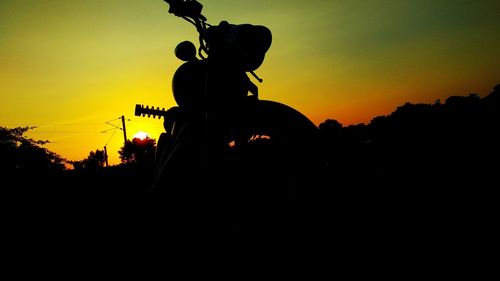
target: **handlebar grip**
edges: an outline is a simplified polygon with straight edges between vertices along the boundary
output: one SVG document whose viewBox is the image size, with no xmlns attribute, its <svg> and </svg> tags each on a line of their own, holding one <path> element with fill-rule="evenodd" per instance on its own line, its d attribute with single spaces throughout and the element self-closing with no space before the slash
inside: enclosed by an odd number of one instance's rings
<svg viewBox="0 0 500 281">
<path fill-rule="evenodd" d="M 169 13 L 174 13 L 175 0 L 162 0 L 165 2 L 169 5 Z"/>
<path fill-rule="evenodd" d="M 164 2 L 168 3 L 170 7 L 169 9 L 169 13 L 172 13 L 177 16 L 182 17 L 189 17 L 195 19 L 199 18 L 201 15 L 201 13 L 203 6 L 202 4 L 195 0 L 164 0 Z"/>
</svg>

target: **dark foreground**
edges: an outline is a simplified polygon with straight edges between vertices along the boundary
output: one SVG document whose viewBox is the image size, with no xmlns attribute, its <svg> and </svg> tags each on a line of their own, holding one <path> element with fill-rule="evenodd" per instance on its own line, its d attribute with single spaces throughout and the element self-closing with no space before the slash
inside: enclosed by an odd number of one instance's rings
<svg viewBox="0 0 500 281">
<path fill-rule="evenodd" d="M 2 227 L 4 245 L 11 257 L 60 251 L 70 254 L 90 252 L 95 256 L 100 252 L 125 253 L 138 250 L 171 253 L 177 248 L 184 252 L 207 247 L 214 251 L 228 249 L 241 253 L 279 249 L 279 253 L 296 253 L 303 251 L 341 257 L 344 262 L 377 261 L 388 255 L 393 262 L 420 257 L 435 264 L 445 261 L 479 259 L 488 264 L 486 253 L 492 249 L 498 217 L 499 157 L 499 87 L 490 96 L 480 99 L 476 96 L 450 98 L 445 104 L 423 105 L 406 104 L 389 116 L 375 118 L 370 124 L 345 127 L 332 120 L 321 125 L 320 156 L 312 163 L 303 163 L 307 170 L 297 170 L 294 175 L 270 172 L 281 166 L 274 163 L 261 163 L 259 172 L 241 178 L 236 168 L 208 181 L 201 175 L 192 175 L 189 186 L 178 185 L 177 193 L 150 193 L 152 171 L 124 165 L 91 171 L 69 171 L 53 174 L 13 171 L 4 173 L 1 198 L 3 210 Z M 293 189 L 282 188 L 292 185 Z"/>
<path fill-rule="evenodd" d="M 227 202 L 228 198 L 205 197 L 210 201 L 197 200 L 165 203 L 149 196 L 147 181 L 132 169 L 118 167 L 90 175 L 68 173 L 60 176 L 26 175 L 19 183 L 9 184 L 2 197 L 4 241 L 18 253 L 59 249 L 74 252 L 115 248 L 120 251 L 136 249 L 146 250 L 197 244 L 208 246 L 232 245 L 237 248 L 259 246 L 268 243 L 275 246 L 281 245 L 288 249 L 299 248 L 356 255 L 362 253 L 370 255 L 375 253 L 412 254 L 429 252 L 456 253 L 487 247 L 496 225 L 498 209 L 496 190 L 499 185 L 495 170 L 449 172 L 443 171 L 430 177 L 406 174 L 402 167 L 390 172 L 374 170 L 370 173 L 336 175 L 333 170 L 319 181 L 313 181 L 294 197 L 290 197 L 291 203 L 274 202 L 258 198 L 267 194 L 261 189 L 252 201 Z M 203 186 L 208 189 L 217 187 Z"/>
</svg>

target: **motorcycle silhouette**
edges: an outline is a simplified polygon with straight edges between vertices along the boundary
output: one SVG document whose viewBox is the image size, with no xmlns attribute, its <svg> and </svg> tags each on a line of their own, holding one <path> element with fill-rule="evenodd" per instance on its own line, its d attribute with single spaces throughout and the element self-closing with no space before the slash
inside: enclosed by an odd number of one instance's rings
<svg viewBox="0 0 500 281">
<path fill-rule="evenodd" d="M 248 74 L 258 81 L 263 82 L 254 72 L 263 62 L 272 40 L 271 31 L 265 26 L 246 24 L 233 24 L 223 21 L 216 25 L 210 25 L 201 13 L 203 6 L 195 0 L 164 0 L 170 7 L 169 12 L 193 24 L 199 34 L 199 47 L 188 41 L 181 42 L 175 49 L 175 56 L 184 62 L 176 71 L 172 80 L 172 90 L 177 105 L 167 110 L 137 104 L 135 111 L 136 116 L 163 117 L 165 132 L 160 135 L 155 156 L 156 168 L 152 195 L 163 204 L 173 206 L 179 212 L 194 212 L 207 214 L 207 210 L 216 210 L 210 216 L 228 216 L 257 220 L 289 212 L 307 198 L 306 191 L 315 172 L 315 164 L 318 160 L 317 141 L 319 130 L 308 118 L 298 111 L 279 102 L 260 99 L 257 85 L 253 83 Z"/>
</svg>

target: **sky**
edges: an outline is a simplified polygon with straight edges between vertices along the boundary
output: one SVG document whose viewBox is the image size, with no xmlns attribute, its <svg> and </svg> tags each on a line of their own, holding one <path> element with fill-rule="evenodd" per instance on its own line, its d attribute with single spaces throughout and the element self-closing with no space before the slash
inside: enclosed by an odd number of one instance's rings
<svg viewBox="0 0 500 281">
<path fill-rule="evenodd" d="M 224 19 L 234 24 L 247 23 L 267 26 L 273 33 L 273 42 L 264 62 L 256 72 L 265 81 L 260 85 L 259 98 L 284 103 L 300 111 L 318 125 L 327 119 L 334 119 L 345 125 L 368 123 L 373 117 L 389 114 L 404 103 L 432 103 L 439 99 L 443 102 L 448 96 L 475 93 L 485 97 L 500 81 L 500 1 L 426 0 L 252 0 L 201 0 L 208 23 L 217 24 Z M 129 140 L 138 131 L 146 132 L 156 139 L 162 131 L 162 120 L 134 116 L 135 104 L 143 104 L 169 108 L 176 105 L 171 92 L 171 78 L 182 62 L 175 58 L 173 51 L 178 42 L 189 40 L 197 43 L 197 33 L 190 24 L 168 13 L 168 6 L 161 0 L 0 0 L 0 127 L 37 126 L 27 134 L 34 139 L 49 140 L 48 149 L 70 160 L 83 160 L 92 151 L 107 147 L 110 163 L 119 164 L 118 152 L 124 141 L 120 117 L 124 116 Z"/>
</svg>

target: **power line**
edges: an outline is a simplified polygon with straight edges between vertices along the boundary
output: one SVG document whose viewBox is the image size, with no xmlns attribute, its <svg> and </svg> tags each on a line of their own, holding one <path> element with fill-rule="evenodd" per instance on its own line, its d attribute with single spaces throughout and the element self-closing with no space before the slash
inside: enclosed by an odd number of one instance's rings
<svg viewBox="0 0 500 281">
<path fill-rule="evenodd" d="M 126 144 L 127 140 L 126 126 L 125 121 L 130 121 L 130 119 L 125 119 L 125 117 L 123 114 L 121 117 L 107 121 L 105 123 L 115 128 L 115 131 L 113 132 L 113 136 L 117 129 L 119 129 L 123 131 L 124 141 L 124 145 Z M 121 120 L 121 127 L 117 125 L 110 123 L 118 120 Z M 106 131 L 108 131 L 107 129 Z M 105 132 L 104 130 L 103 132 Z"/>
<path fill-rule="evenodd" d="M 115 134 L 118 129 L 114 129 L 114 130 L 111 136 L 108 140 L 106 144 L 105 143 L 105 148 L 107 146 Z"/>
<path fill-rule="evenodd" d="M 106 123 L 112 122 L 118 120 L 119 120 L 122 118 L 120 117 L 107 121 L 104 122 Z"/>
<path fill-rule="evenodd" d="M 53 132 L 45 131 L 40 131 L 36 132 L 29 132 L 29 134 L 95 134 L 110 133 L 108 132 L 102 131 L 98 132 L 80 131 L 51 131 Z"/>
<path fill-rule="evenodd" d="M 32 124 L 24 123 L 0 123 L 0 125 L 5 126 L 30 127 L 30 129 L 26 134 L 94 134 L 107 133 L 107 130 L 101 131 L 96 130 L 97 125 L 102 125 L 102 123 L 69 123 L 65 124 L 49 123 L 30 123 Z"/>
<path fill-rule="evenodd" d="M 11 126 L 30 127 L 50 126 L 70 126 L 89 125 L 102 125 L 102 123 L 100 122 L 96 122 L 94 123 L 0 123 L 1 126 Z"/>
<path fill-rule="evenodd" d="M 122 114 L 122 116 L 104 122 L 104 123 L 93 123 L 89 122 L 83 123 L 74 122 L 72 123 L 33 123 L 29 122 L 25 123 L 0 123 L 0 126 L 7 126 L 28 127 L 32 127 L 28 134 L 107 134 L 111 133 L 104 146 L 106 148 L 112 140 L 118 130 L 122 130 L 124 135 L 124 144 L 127 140 L 126 130 L 126 126 L 125 121 L 131 122 L 131 119 L 127 119 Z M 112 128 L 102 130 L 98 131 L 94 131 L 93 128 L 88 128 L 92 130 L 72 130 L 68 127 L 83 126 L 91 126 L 95 128 L 98 125 L 103 125 L 105 124 L 111 126 Z M 137 124 L 146 124 L 146 122 L 134 122 Z M 121 122 L 121 124 L 112 124 L 117 122 Z M 58 130 L 58 128 L 65 128 L 62 130 Z M 46 130 L 39 130 L 44 129 Z"/>
</svg>

